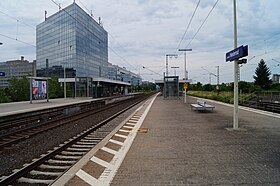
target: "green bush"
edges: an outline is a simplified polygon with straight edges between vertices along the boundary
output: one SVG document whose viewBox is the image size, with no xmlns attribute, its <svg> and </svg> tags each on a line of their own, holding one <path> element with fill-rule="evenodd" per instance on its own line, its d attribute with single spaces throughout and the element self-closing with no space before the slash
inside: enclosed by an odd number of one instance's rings
<svg viewBox="0 0 280 186">
<path fill-rule="evenodd" d="M 226 103 L 232 104 L 234 103 L 234 99 L 233 92 L 220 92 L 218 96 L 217 92 L 211 91 L 189 91 L 188 94 L 189 95 L 198 97 L 203 98 L 214 100 L 215 100 Z M 252 96 L 251 94 L 251 97 L 249 96 L 250 94 L 242 94 L 242 96 L 239 96 L 239 102 L 244 99 L 248 100 L 253 97 Z"/>
<path fill-rule="evenodd" d="M 11 101 L 10 97 L 6 95 L 5 91 L 3 90 L 5 89 L 0 89 L 0 103 L 6 103 Z"/>
</svg>

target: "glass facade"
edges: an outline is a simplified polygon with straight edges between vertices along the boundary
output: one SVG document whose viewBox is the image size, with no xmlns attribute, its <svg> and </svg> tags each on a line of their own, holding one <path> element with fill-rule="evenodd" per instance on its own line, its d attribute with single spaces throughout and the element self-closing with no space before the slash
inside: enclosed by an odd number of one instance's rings
<svg viewBox="0 0 280 186">
<path fill-rule="evenodd" d="M 114 80 L 120 81 L 124 82 L 129 83 L 133 86 L 137 86 L 142 84 L 142 80 L 141 76 L 129 71 L 124 68 L 122 68 L 116 65 L 111 65 L 113 64 L 109 63 L 107 69 L 108 75 L 107 75 L 109 79 Z"/>
<path fill-rule="evenodd" d="M 37 69 L 50 69 L 54 66 L 61 66 L 70 69 L 74 69 L 75 73 L 71 73 L 71 76 L 84 77 L 107 77 L 108 53 L 108 35 L 107 31 L 75 3 L 73 3 L 64 9 L 47 18 L 47 19 L 36 27 L 36 42 L 37 46 L 36 50 L 37 60 Z M 71 78 L 69 74 L 67 74 L 67 78 Z"/>
</svg>

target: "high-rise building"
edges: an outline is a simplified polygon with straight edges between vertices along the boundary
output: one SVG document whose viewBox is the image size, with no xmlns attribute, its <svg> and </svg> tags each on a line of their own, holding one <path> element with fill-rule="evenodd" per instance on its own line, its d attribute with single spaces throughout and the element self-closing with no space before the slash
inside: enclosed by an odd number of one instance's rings
<svg viewBox="0 0 280 186">
<path fill-rule="evenodd" d="M 105 77 L 108 63 L 108 34 L 106 30 L 89 15 L 84 11 L 75 3 L 74 3 L 45 19 L 45 21 L 38 25 L 36 31 L 36 42 L 37 46 L 36 50 L 37 60 L 37 69 L 44 69 L 48 72 L 54 66 L 61 66 L 70 69 L 74 69 L 76 77 L 88 77 L 92 78 L 99 77 Z"/>
<path fill-rule="evenodd" d="M 135 74 L 132 76 L 130 72 L 123 69 L 119 74 L 118 68 L 114 68 L 108 61 L 108 33 L 103 27 L 100 20 L 97 22 L 74 2 L 74 3 L 52 15 L 48 17 L 45 17 L 45 21 L 36 26 L 36 38 L 37 72 L 39 76 L 56 76 L 62 84 L 70 84 L 72 95 L 78 96 L 88 96 L 97 97 L 111 95 L 116 91 L 120 90 L 126 93 L 129 88 L 132 84 L 132 82 L 138 85 L 141 83 L 141 77 Z M 119 78 L 120 73 L 125 73 Z"/>
</svg>

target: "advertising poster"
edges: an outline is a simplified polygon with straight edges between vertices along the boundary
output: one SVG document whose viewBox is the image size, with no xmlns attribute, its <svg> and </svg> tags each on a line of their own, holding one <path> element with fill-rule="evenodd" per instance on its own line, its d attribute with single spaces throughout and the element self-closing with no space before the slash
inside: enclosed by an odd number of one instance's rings
<svg viewBox="0 0 280 186">
<path fill-rule="evenodd" d="M 39 100 L 48 98 L 47 97 L 47 82 L 45 81 L 33 79 L 32 82 L 32 96 L 34 100 Z"/>
</svg>

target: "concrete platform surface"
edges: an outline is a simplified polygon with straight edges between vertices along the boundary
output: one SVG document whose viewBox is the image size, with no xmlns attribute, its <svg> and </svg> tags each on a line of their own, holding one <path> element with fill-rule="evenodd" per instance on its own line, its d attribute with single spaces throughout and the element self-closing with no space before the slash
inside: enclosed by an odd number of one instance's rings
<svg viewBox="0 0 280 186">
<path fill-rule="evenodd" d="M 196 99 L 189 97 L 187 99 L 187 104 L 183 104 L 183 99 L 177 100 L 163 100 L 162 97 L 157 97 L 142 125 L 141 128 L 147 128 L 146 132 L 139 132 L 125 158 L 118 170 L 111 184 L 112 185 L 125 185 L 129 186 L 134 185 L 221 185 L 280 185 L 280 115 L 259 112 L 255 112 L 239 109 L 239 120 L 240 130 L 231 130 L 233 109 L 232 107 L 214 102 L 207 102 L 215 106 L 214 111 L 200 112 L 190 110 L 190 103 L 196 103 Z"/>
<path fill-rule="evenodd" d="M 91 98 L 69 98 L 63 99 L 65 98 L 62 98 L 58 99 L 50 99 L 48 103 L 47 100 L 37 100 L 30 104 L 30 101 L 15 102 L 9 103 L 1 103 L 0 106 L 0 117 L 3 116 L 9 115 L 22 113 L 26 112 L 39 110 L 57 107 L 60 106 L 64 106 L 73 104 L 78 103 L 86 102 L 94 100 Z"/>
</svg>

